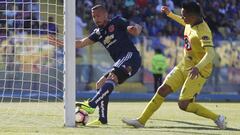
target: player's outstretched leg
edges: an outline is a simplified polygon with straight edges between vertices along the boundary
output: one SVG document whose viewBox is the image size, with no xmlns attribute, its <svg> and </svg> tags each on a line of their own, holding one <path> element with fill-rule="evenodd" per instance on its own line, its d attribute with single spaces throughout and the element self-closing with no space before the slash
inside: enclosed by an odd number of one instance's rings
<svg viewBox="0 0 240 135">
<path fill-rule="evenodd" d="M 128 124 L 126 125 L 132 126 L 136 128 L 140 128 L 144 127 L 147 121 L 153 114 L 161 105 L 164 101 L 165 97 L 172 92 L 171 88 L 168 85 L 164 84 L 164 85 L 159 87 L 158 91 L 151 100 L 146 107 L 140 116 L 136 119 L 128 119 L 124 118 L 123 117 L 122 122 Z"/>
<path fill-rule="evenodd" d="M 148 104 L 142 113 L 139 118 L 135 119 L 128 119 L 124 118 L 123 117 L 122 122 L 128 124 L 126 125 L 132 126 L 136 128 L 140 128 L 144 127 L 144 126 L 147 121 L 158 108 L 160 107 L 164 100 L 164 97 L 160 96 L 157 92 Z"/>
<path fill-rule="evenodd" d="M 199 104 L 197 103 L 189 101 L 191 100 L 186 100 L 184 101 L 179 101 L 179 105 L 180 109 L 181 109 L 185 111 L 193 113 L 199 116 L 207 118 L 213 120 L 220 129 L 225 129 L 227 124 L 226 119 L 223 115 L 218 115 L 206 108 Z"/>
<path fill-rule="evenodd" d="M 84 110 L 90 114 L 94 113 L 95 109 L 100 102 L 102 100 L 107 97 L 108 99 L 108 97 L 112 92 L 115 86 L 115 82 L 111 80 L 107 80 L 105 83 L 92 99 L 89 101 L 81 102 L 77 102 L 76 104 L 77 108 L 78 106 L 79 108 Z"/>
</svg>

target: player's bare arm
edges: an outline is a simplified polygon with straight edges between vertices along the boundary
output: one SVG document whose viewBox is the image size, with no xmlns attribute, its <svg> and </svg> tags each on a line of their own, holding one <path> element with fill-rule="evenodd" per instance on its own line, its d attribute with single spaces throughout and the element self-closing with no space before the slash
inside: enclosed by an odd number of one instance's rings
<svg viewBox="0 0 240 135">
<path fill-rule="evenodd" d="M 142 30 L 142 26 L 141 26 L 138 24 L 135 24 L 131 25 L 127 27 L 127 31 L 132 35 L 134 36 L 138 36 L 141 32 Z"/>
<path fill-rule="evenodd" d="M 49 44 L 50 44 L 56 47 L 63 47 L 64 43 L 63 40 L 57 39 L 56 36 L 52 35 L 49 35 L 48 38 Z"/>
<path fill-rule="evenodd" d="M 167 6 L 162 6 L 161 11 L 163 13 L 164 13 L 170 18 L 174 20 L 180 24 L 184 26 L 186 25 L 186 24 L 182 18 L 182 17 L 171 12 Z"/>
<path fill-rule="evenodd" d="M 197 78 L 199 74 L 199 70 L 201 70 L 208 64 L 212 62 L 215 55 L 215 51 L 214 51 L 213 47 L 204 47 L 204 48 L 206 51 L 206 53 L 199 63 L 194 67 L 190 70 L 189 75 L 191 79 L 195 79 Z"/>
<path fill-rule="evenodd" d="M 95 42 L 91 40 L 87 37 L 80 40 L 77 40 L 76 43 L 76 48 L 82 48 L 86 46 L 94 44 Z"/>
<path fill-rule="evenodd" d="M 94 44 L 95 42 L 91 40 L 87 37 L 80 40 L 77 40 L 76 43 L 76 48 L 82 48 L 86 46 Z M 63 47 L 64 43 L 63 40 L 58 39 L 54 36 L 52 35 L 51 34 L 48 38 L 50 44 L 57 47 Z"/>
</svg>

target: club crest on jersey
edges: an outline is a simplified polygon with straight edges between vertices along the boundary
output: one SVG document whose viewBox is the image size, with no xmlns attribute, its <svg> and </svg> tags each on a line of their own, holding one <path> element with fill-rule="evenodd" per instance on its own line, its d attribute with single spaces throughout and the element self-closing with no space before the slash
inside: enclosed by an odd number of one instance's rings
<svg viewBox="0 0 240 135">
<path fill-rule="evenodd" d="M 188 51 L 192 50 L 191 45 L 190 43 L 187 35 L 184 35 L 184 48 Z"/>
<path fill-rule="evenodd" d="M 108 28 L 109 33 L 110 32 L 113 32 L 115 29 L 114 25 L 110 25 Z"/>
</svg>

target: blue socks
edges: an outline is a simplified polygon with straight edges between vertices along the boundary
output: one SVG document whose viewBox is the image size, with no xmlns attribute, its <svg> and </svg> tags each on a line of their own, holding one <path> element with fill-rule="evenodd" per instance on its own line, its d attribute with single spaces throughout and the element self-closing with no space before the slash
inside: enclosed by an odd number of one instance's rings
<svg viewBox="0 0 240 135">
<path fill-rule="evenodd" d="M 101 88 L 91 100 L 89 103 L 89 106 L 93 108 L 97 108 L 95 107 L 98 106 L 102 100 L 105 100 L 109 98 L 109 96 L 112 92 L 115 86 L 115 82 L 111 80 L 107 80 L 103 86 Z"/>
<path fill-rule="evenodd" d="M 100 101 L 99 105 L 98 103 L 99 111 L 99 122 L 100 120 L 102 124 L 106 124 L 108 122 L 107 119 L 107 113 L 108 107 L 109 97 L 107 97 Z"/>
<path fill-rule="evenodd" d="M 115 86 L 115 82 L 114 82 L 111 80 L 107 80 L 105 83 L 97 93 L 92 99 L 89 103 L 89 107 L 90 106 L 94 108 L 96 108 L 97 105 L 99 108 L 99 121 L 101 121 L 101 123 L 106 124 L 107 122 L 107 114 L 108 108 L 109 96 L 112 92 Z"/>
</svg>

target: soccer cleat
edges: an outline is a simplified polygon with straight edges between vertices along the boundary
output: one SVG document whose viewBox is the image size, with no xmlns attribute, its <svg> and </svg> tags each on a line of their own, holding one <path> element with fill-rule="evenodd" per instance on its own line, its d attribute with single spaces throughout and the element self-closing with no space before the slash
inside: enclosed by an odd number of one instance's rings
<svg viewBox="0 0 240 135">
<path fill-rule="evenodd" d="M 89 101 L 85 101 L 83 102 L 76 102 L 76 106 L 80 108 L 78 109 L 83 109 L 84 110 L 89 114 L 93 114 L 95 110 L 96 109 L 89 106 Z"/>
<path fill-rule="evenodd" d="M 226 117 L 222 115 L 219 115 L 218 119 L 215 121 L 215 123 L 218 127 L 218 128 L 222 129 L 226 129 L 227 127 Z"/>
<path fill-rule="evenodd" d="M 96 126 L 107 125 L 103 123 L 99 120 L 97 119 L 95 120 L 90 122 L 85 125 L 88 126 Z"/>
<path fill-rule="evenodd" d="M 140 123 L 137 119 L 128 119 L 124 118 L 123 117 L 122 122 L 130 126 L 132 126 L 136 128 L 144 128 L 144 125 Z"/>
</svg>

